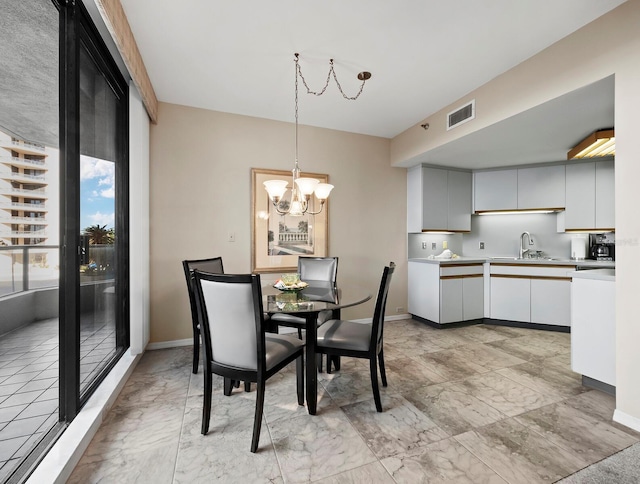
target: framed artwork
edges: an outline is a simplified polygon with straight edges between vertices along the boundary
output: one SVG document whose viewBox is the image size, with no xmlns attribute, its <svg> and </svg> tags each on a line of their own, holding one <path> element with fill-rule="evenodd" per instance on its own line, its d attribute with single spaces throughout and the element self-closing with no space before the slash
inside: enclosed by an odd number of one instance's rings
<svg viewBox="0 0 640 484">
<path fill-rule="evenodd" d="M 280 202 L 281 211 L 287 209 L 290 204 L 292 176 L 291 171 L 269 170 L 251 168 L 252 188 L 252 272 L 257 273 L 282 272 L 296 272 L 298 255 L 307 256 L 323 257 L 328 255 L 328 200 L 320 214 L 298 216 L 282 215 L 278 214 L 262 182 L 275 179 L 288 181 L 287 192 Z M 301 173 L 301 177 L 317 178 L 322 183 L 328 183 L 328 174 Z M 321 205 L 312 194 L 309 211 L 318 211 Z"/>
</svg>

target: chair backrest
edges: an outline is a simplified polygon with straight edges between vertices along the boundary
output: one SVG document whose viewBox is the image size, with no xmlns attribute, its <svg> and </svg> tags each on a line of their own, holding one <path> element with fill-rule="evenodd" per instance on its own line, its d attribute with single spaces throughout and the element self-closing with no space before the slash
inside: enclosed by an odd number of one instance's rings
<svg viewBox="0 0 640 484">
<path fill-rule="evenodd" d="M 378 346 L 381 344 L 383 335 L 384 319 L 386 307 L 387 297 L 390 285 L 392 275 L 395 269 L 395 264 L 390 262 L 389 266 L 384 268 L 378 293 L 373 317 L 371 338 L 370 347 L 370 351 L 377 351 Z"/>
<path fill-rule="evenodd" d="M 263 326 L 262 294 L 259 275 L 227 275 L 206 273 L 196 270 L 194 273 L 196 290 L 198 294 L 198 300 L 201 305 L 202 321 L 201 328 L 206 360 L 227 367 L 255 371 L 260 369 L 264 363 L 265 355 L 265 340 Z"/>
<path fill-rule="evenodd" d="M 200 308 L 196 300 L 196 295 L 193 272 L 196 270 L 200 270 L 208 273 L 223 274 L 224 272 L 223 265 L 221 257 L 212 258 L 193 260 L 183 260 L 182 262 L 186 280 L 191 310 L 193 326 L 196 327 L 200 324 L 201 319 L 199 314 Z"/>
<path fill-rule="evenodd" d="M 337 257 L 308 257 L 300 256 L 298 259 L 298 271 L 300 274 L 300 279 L 305 282 L 312 281 L 326 281 L 331 282 L 335 285 L 337 277 L 338 259 Z"/>
</svg>

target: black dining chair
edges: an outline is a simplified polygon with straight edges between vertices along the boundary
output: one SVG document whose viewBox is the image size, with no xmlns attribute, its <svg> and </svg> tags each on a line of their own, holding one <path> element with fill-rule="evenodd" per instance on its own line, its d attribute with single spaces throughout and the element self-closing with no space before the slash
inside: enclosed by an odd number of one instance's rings
<svg viewBox="0 0 640 484">
<path fill-rule="evenodd" d="M 314 281 L 319 282 L 329 282 L 335 287 L 337 279 L 338 257 L 315 257 L 299 256 L 298 261 L 298 271 L 301 281 L 307 282 L 312 285 Z M 283 313 L 271 314 L 271 327 L 278 326 L 297 328 L 298 336 L 302 340 L 302 330 L 306 324 L 305 318 Z M 326 310 L 318 313 L 317 318 L 318 327 L 330 319 L 339 319 L 340 314 L 339 310 L 332 311 Z M 318 360 L 318 369 L 322 372 L 322 362 L 320 357 Z M 339 360 L 335 363 L 339 368 Z"/>
<path fill-rule="evenodd" d="M 193 334 L 193 363 L 192 373 L 198 374 L 200 342 L 200 320 L 199 307 L 196 301 L 196 295 L 193 276 L 194 269 L 209 273 L 224 274 L 223 264 L 221 256 L 213 258 L 192 260 L 183 260 L 182 262 L 187 285 L 191 311 Z"/>
<path fill-rule="evenodd" d="M 387 387 L 387 382 L 384 362 L 383 341 L 384 319 L 387 297 L 392 275 L 395 269 L 395 265 L 392 261 L 388 267 L 384 268 L 375 306 L 372 324 L 366 324 L 340 320 L 331 320 L 326 322 L 318 328 L 317 343 L 317 353 L 328 355 L 327 362 L 327 371 L 331 372 L 331 356 L 339 356 L 369 359 L 371 380 L 376 408 L 377 412 L 382 412 L 377 373 L 378 363 L 380 368 L 380 374 L 383 386 Z"/>
<path fill-rule="evenodd" d="M 298 405 L 304 405 L 304 365 L 303 360 L 304 342 L 294 337 L 266 332 L 263 308 L 260 275 L 226 275 L 205 273 L 195 270 L 195 284 L 202 315 L 201 325 L 204 353 L 203 369 L 205 383 L 201 433 L 207 435 L 209 427 L 212 399 L 212 380 L 214 374 L 222 376 L 228 381 L 257 382 L 256 401 L 251 452 L 256 452 L 259 441 L 263 412 L 266 380 L 295 360 Z"/>
<path fill-rule="evenodd" d="M 298 259 L 298 271 L 300 275 L 300 280 L 308 283 L 312 285 L 314 281 L 329 282 L 335 286 L 337 277 L 338 257 L 310 257 L 300 256 Z M 306 323 L 304 318 L 282 313 L 271 314 L 271 322 L 280 326 L 291 327 L 298 329 L 298 337 L 302 339 L 302 331 Z M 330 319 L 335 319 L 339 318 L 339 313 L 329 310 L 319 312 L 317 320 L 319 325 Z"/>
</svg>

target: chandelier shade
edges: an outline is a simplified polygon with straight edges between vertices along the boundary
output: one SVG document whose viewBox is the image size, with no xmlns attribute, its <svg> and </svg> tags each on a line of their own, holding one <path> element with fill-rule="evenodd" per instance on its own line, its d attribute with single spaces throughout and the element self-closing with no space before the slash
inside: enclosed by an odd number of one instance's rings
<svg viewBox="0 0 640 484">
<path fill-rule="evenodd" d="M 298 78 L 300 77 L 308 93 L 320 96 L 324 93 L 332 77 L 344 98 L 348 100 L 356 100 L 362 92 L 366 81 L 371 78 L 371 72 L 360 72 L 357 77 L 361 82 L 358 93 L 354 96 L 346 96 L 336 76 L 332 58 L 330 62 L 330 67 L 325 86 L 319 91 L 311 91 L 302 73 L 299 63 L 299 56 L 297 52 L 294 56 L 295 68 L 295 161 L 292 173 L 291 198 L 288 208 L 281 207 L 281 202 L 287 191 L 289 185 L 287 181 L 279 180 L 266 180 L 263 184 L 277 213 L 282 215 L 299 216 L 306 214 L 314 215 L 321 212 L 334 186 L 327 183 L 320 183 L 316 178 L 300 177 L 300 169 L 298 163 Z M 310 202 L 313 194 L 321 205 L 317 211 L 310 211 Z"/>
</svg>

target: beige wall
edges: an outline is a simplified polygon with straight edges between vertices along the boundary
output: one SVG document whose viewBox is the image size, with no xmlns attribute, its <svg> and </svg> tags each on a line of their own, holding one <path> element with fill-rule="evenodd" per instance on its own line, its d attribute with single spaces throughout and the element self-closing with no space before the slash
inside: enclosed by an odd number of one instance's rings
<svg viewBox="0 0 640 484">
<path fill-rule="evenodd" d="M 637 214 L 639 203 L 637 194 L 640 177 L 640 118 L 640 0 L 628 0 L 626 3 L 442 110 L 426 119 L 430 126 L 427 136 L 419 124 L 407 130 L 391 141 L 391 163 L 395 166 L 411 166 L 422 153 L 605 77 L 615 73 L 616 183 L 616 313 L 617 417 L 640 431 L 640 386 L 637 381 L 640 369 L 640 218 Z M 447 133 L 444 125 L 446 113 L 464 102 L 476 98 L 477 118 Z"/>
<path fill-rule="evenodd" d="M 226 272 L 251 272 L 250 171 L 251 167 L 292 170 L 294 155 L 294 131 L 293 124 L 168 104 L 159 103 L 159 124 L 151 126 L 150 168 L 151 317 L 151 343 L 188 339 L 191 335 L 189 304 L 181 264 L 182 259 L 222 256 Z M 387 315 L 393 315 L 398 306 L 406 312 L 407 299 L 406 252 L 406 170 L 389 165 L 389 140 L 331 130 L 301 126 L 299 134 L 299 160 L 302 170 L 328 174 L 335 187 L 329 200 L 329 254 L 340 258 L 338 276 L 340 283 L 363 285 L 375 294 L 384 265 L 392 260 L 397 264 L 387 306 Z M 343 311 L 343 317 L 350 319 L 371 318 L 373 310 L 373 300 L 366 304 Z M 229 231 L 236 234 L 236 242 L 227 242 Z"/>
</svg>

